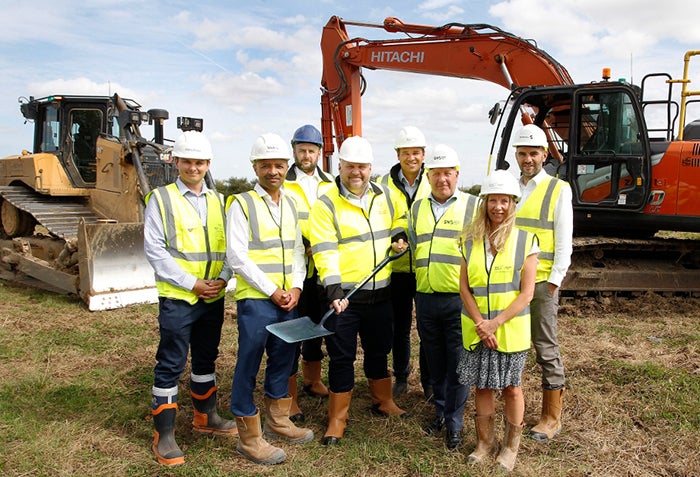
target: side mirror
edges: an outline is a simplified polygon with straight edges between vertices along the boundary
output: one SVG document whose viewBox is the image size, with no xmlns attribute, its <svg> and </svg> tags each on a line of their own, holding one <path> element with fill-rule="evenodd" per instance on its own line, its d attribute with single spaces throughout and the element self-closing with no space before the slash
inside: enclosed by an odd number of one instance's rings
<svg viewBox="0 0 700 477">
<path fill-rule="evenodd" d="M 494 105 L 489 111 L 488 115 L 489 117 L 490 124 L 494 125 L 502 111 L 502 107 L 500 102 L 498 102 L 494 104 Z"/>
</svg>

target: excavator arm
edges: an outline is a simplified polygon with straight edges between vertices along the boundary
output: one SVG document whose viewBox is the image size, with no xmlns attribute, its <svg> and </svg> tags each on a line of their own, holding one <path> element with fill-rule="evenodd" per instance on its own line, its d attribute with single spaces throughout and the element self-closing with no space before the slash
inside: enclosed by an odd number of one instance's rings
<svg viewBox="0 0 700 477">
<path fill-rule="evenodd" d="M 366 86 L 361 68 L 390 70 L 483 80 L 498 84 L 510 89 L 525 85 L 565 85 L 573 82 L 566 69 L 531 40 L 527 40 L 490 25 L 450 23 L 442 26 L 428 26 L 404 23 L 395 17 L 387 17 L 382 25 L 346 21 L 333 15 L 324 28 L 321 41 L 323 62 L 322 85 L 322 132 L 324 139 L 324 169 L 328 170 L 334 149 L 333 136 L 339 148 L 346 137 L 362 134 L 361 96 Z M 401 34 L 399 38 L 376 40 L 348 37 L 346 25 L 383 29 L 386 33 Z"/>
</svg>

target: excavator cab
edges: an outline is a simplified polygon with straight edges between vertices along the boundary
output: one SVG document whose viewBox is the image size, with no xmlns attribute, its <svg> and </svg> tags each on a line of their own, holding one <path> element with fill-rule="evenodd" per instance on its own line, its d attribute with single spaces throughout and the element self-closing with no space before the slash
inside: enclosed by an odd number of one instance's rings
<svg viewBox="0 0 700 477">
<path fill-rule="evenodd" d="M 571 184 L 574 204 L 578 210 L 590 210 L 598 213 L 602 210 L 641 212 L 647 204 L 651 186 L 651 164 L 648 139 L 642 134 L 644 121 L 637 99 L 638 91 L 626 83 L 593 83 L 589 85 L 573 87 L 566 86 L 531 88 L 519 88 L 512 93 L 500 121 L 497 136 L 501 138 L 496 168 L 508 168 L 513 160 L 512 136 L 526 123 L 531 122 L 541 127 L 548 137 L 549 155 L 544 167 L 551 174 L 567 180 Z"/>
</svg>

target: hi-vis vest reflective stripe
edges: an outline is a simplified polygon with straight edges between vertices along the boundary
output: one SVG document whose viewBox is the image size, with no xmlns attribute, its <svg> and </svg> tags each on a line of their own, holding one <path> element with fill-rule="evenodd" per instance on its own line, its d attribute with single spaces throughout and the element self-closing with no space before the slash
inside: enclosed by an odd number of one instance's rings
<svg viewBox="0 0 700 477">
<path fill-rule="evenodd" d="M 538 257 L 538 264 L 536 282 L 548 281 L 553 266 L 555 245 L 554 240 L 554 212 L 557 201 L 563 187 L 570 187 L 567 183 L 547 175 L 536 187 L 529 197 L 520 206 L 516 213 L 516 226 L 537 235 L 539 242 L 540 251 Z"/>
<path fill-rule="evenodd" d="M 166 246 L 167 251 L 184 271 L 198 278 L 207 279 L 216 279 L 223 268 L 226 252 L 225 219 L 223 199 L 221 195 L 212 189 L 206 193 L 207 205 L 207 225 L 204 227 L 197 211 L 188 200 L 180 193 L 176 183 L 154 189 L 147 197 L 147 202 L 153 195 L 157 199 L 164 227 Z M 183 300 L 191 304 L 197 303 L 198 297 L 190 290 L 186 290 L 168 283 L 156 276 L 156 285 L 160 296 Z M 204 301 L 211 302 L 224 296 L 225 289 L 215 298 Z"/>
<path fill-rule="evenodd" d="M 248 220 L 249 228 L 248 256 L 266 275 L 279 288 L 288 290 L 292 287 L 293 271 L 293 259 L 296 236 L 297 213 L 293 201 L 284 195 L 280 203 L 280 225 L 276 223 L 266 203 L 255 190 L 229 196 L 229 207 L 234 201 L 239 204 Z M 246 282 L 242 277 L 238 276 L 235 296 L 236 300 L 249 298 L 258 299 L 269 299 L 269 297 Z"/>
<path fill-rule="evenodd" d="M 436 223 L 429 198 L 421 199 L 413 203 L 410 219 L 417 241 L 415 246 L 417 291 L 423 293 L 439 292 L 444 293 L 459 293 L 460 281 L 460 270 L 462 258 L 458 238 L 465 225 L 471 222 L 477 209 L 478 197 L 464 193 L 458 193 L 457 198 Z"/>
<path fill-rule="evenodd" d="M 289 173 L 284 185 L 285 193 L 294 201 L 298 216 L 301 233 L 303 238 L 308 242 L 310 238 L 309 229 L 309 217 L 311 205 L 301 185 L 295 180 L 290 180 Z M 324 194 L 334 185 L 332 177 L 324 172 L 318 171 L 322 180 L 318 183 L 317 195 L 316 199 Z M 312 257 L 307 257 L 307 278 L 313 277 L 315 266 Z M 300 171 L 295 171 L 299 174 L 304 173 Z"/>
<path fill-rule="evenodd" d="M 484 320 L 493 319 L 510 305 L 520 293 L 520 281 L 522 269 L 533 244 L 534 235 L 514 227 L 504 250 L 495 256 L 491 268 L 487 270 L 485 245 L 483 241 L 469 242 L 463 246 L 463 256 L 467 261 L 467 270 L 471 290 Z M 530 306 L 496 329 L 495 336 L 498 342 L 498 351 L 509 353 L 523 351 L 530 348 Z M 480 341 L 473 321 L 467 314 L 466 310 L 463 306 L 461 316 L 464 348 L 472 350 Z"/>
<path fill-rule="evenodd" d="M 370 182 L 368 191 L 370 204 L 367 213 L 361 208 L 351 203 L 340 194 L 338 187 L 334 187 L 314 204 L 310 218 L 310 228 L 312 251 L 321 282 L 324 286 L 339 285 L 347 291 L 370 274 L 373 270 L 386 256 L 386 252 L 391 244 L 391 237 L 402 230 L 400 220 L 397 216 L 387 187 Z M 391 266 L 389 265 L 380 270 L 361 290 L 376 290 L 388 287 L 390 280 Z"/>
<path fill-rule="evenodd" d="M 409 204 L 409 199 L 402 189 L 398 187 L 392 173 L 397 174 L 400 167 L 400 163 L 392 167 L 392 172 L 385 175 L 380 178 L 379 183 L 388 187 L 392 195 L 395 195 L 394 203 L 396 204 L 397 217 L 407 216 L 409 208 L 418 200 L 427 197 L 431 191 L 430 183 L 427 177 L 427 170 L 423 169 L 420 178 L 420 182 L 413 198 L 413 202 Z M 392 272 L 415 273 L 415 252 L 410 250 L 403 256 L 392 262 Z"/>
</svg>

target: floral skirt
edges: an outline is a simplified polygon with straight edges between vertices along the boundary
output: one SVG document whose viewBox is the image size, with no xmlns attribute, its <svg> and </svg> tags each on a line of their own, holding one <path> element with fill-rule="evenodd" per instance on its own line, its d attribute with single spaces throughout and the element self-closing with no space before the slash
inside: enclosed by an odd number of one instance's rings
<svg viewBox="0 0 700 477">
<path fill-rule="evenodd" d="M 501 390 L 510 386 L 522 386 L 522 375 L 527 357 L 528 351 L 505 353 L 490 349 L 480 342 L 473 351 L 463 350 L 457 370 L 460 383 L 472 387 L 483 389 Z"/>
</svg>

